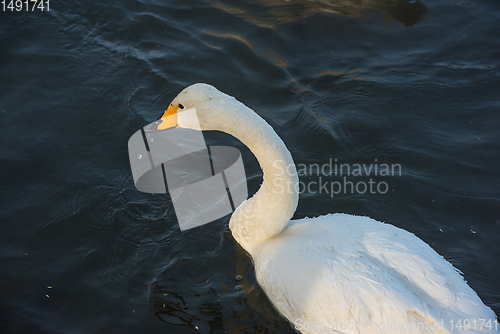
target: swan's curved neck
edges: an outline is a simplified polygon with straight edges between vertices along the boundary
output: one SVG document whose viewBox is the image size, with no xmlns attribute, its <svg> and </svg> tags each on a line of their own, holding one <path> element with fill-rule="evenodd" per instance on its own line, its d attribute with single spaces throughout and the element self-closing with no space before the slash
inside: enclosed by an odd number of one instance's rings
<svg viewBox="0 0 500 334">
<path fill-rule="evenodd" d="M 234 237 L 242 247 L 251 254 L 255 245 L 274 236 L 282 231 L 295 212 L 298 202 L 298 179 L 294 162 L 290 153 L 281 139 L 270 125 L 249 108 L 241 104 L 238 113 L 233 113 L 231 118 L 219 130 L 231 134 L 247 146 L 256 157 L 263 172 L 263 182 L 258 192 L 251 198 L 241 204 L 232 215 L 229 226 Z"/>
</svg>

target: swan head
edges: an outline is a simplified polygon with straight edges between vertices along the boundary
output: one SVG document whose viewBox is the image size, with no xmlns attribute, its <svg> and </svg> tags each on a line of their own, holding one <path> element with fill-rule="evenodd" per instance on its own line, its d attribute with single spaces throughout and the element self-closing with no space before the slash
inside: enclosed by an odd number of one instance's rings
<svg viewBox="0 0 500 334">
<path fill-rule="evenodd" d="M 241 246 L 251 254 L 255 244 L 271 237 L 281 232 L 292 216 L 298 202 L 298 193 L 282 191 L 292 185 L 297 185 L 298 179 L 292 157 L 285 145 L 270 125 L 254 111 L 232 97 L 221 92 L 211 85 L 201 83 L 197 83 L 186 88 L 177 95 L 155 125 L 160 130 L 176 127 L 201 131 L 219 131 L 224 132 L 236 138 L 249 148 L 258 160 L 263 172 L 263 184 L 256 194 L 238 207 L 232 215 L 229 226 L 235 238 Z M 272 211 L 273 220 L 269 221 L 268 216 Z"/>
<path fill-rule="evenodd" d="M 158 130 L 178 127 L 187 129 L 202 130 L 217 130 L 227 132 L 229 129 L 236 130 L 238 115 L 248 114 L 248 108 L 232 97 L 221 92 L 214 87 L 210 85 L 202 83 L 198 83 L 190 86 L 181 91 L 173 100 L 160 118 L 161 122 L 158 126 Z M 192 110 L 193 109 L 197 112 L 184 112 L 184 111 Z"/>
</svg>

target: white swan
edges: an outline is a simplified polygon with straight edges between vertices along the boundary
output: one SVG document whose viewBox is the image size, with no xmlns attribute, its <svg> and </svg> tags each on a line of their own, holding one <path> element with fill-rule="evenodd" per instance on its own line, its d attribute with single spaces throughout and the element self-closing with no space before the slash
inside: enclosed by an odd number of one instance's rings
<svg viewBox="0 0 500 334">
<path fill-rule="evenodd" d="M 291 154 L 271 126 L 250 109 L 235 99 L 206 84 L 195 84 L 184 89 L 173 101 L 162 117 L 176 114 L 178 127 L 197 129 L 196 121 L 183 116 L 182 110 L 195 108 L 202 130 L 217 130 L 233 135 L 249 148 L 257 158 L 263 171 L 263 182 L 258 192 L 238 207 L 232 215 L 229 226 L 235 239 L 253 258 L 257 280 L 278 311 L 303 333 L 500 333 L 495 313 L 484 304 L 453 266 L 412 233 L 369 218 L 344 214 L 331 214 L 310 219 L 290 220 L 297 206 L 299 196 L 295 190 L 298 179 Z M 173 124 L 161 124 L 161 128 L 177 125 Z"/>
</svg>

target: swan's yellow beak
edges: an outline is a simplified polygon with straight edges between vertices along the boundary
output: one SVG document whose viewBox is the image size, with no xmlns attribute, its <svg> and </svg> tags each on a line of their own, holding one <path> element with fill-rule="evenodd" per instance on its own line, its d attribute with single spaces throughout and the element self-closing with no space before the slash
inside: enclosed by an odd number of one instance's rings
<svg viewBox="0 0 500 334">
<path fill-rule="evenodd" d="M 158 126 L 158 130 L 164 130 L 170 128 L 176 128 L 178 127 L 177 120 L 177 111 L 180 107 L 172 105 L 171 103 L 167 109 L 166 109 L 164 113 L 160 118 L 161 122 Z"/>
</svg>

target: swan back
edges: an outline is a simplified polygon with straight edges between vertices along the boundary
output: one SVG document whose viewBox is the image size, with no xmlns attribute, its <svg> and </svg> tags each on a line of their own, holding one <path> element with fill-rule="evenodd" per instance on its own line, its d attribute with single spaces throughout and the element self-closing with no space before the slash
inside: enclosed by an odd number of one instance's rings
<svg viewBox="0 0 500 334">
<path fill-rule="evenodd" d="M 458 329 L 451 330 L 451 322 L 457 324 L 458 320 L 491 319 L 490 323 L 496 318 L 494 312 L 484 304 L 453 266 L 415 235 L 392 225 L 379 222 L 369 218 L 342 214 L 330 214 L 316 218 L 291 221 L 280 235 L 263 243 L 254 256 L 257 280 L 277 309 L 304 333 L 310 333 L 302 325 L 316 323 L 331 327 L 352 324 L 351 328 L 336 328 L 343 333 L 460 333 Z M 477 331 L 469 330 L 463 332 L 472 333 L 498 333 L 498 331 L 478 326 Z M 313 333 L 322 333 L 325 331 L 309 331 Z"/>
</svg>

